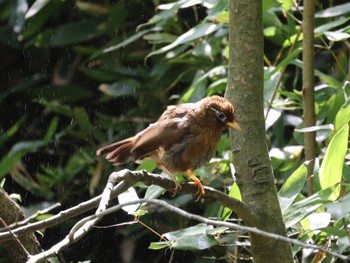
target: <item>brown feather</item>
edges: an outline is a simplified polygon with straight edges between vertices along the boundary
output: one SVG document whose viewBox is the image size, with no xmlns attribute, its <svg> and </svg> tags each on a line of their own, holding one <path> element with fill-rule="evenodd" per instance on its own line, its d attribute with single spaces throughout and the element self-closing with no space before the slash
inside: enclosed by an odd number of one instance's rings
<svg viewBox="0 0 350 263">
<path fill-rule="evenodd" d="M 168 107 L 155 123 L 151 124 L 145 129 L 134 136 L 124 140 L 103 147 L 97 151 L 97 155 L 105 155 L 106 159 L 115 164 L 121 164 L 149 157 L 155 160 L 158 166 L 162 168 L 171 174 L 175 172 L 186 172 L 190 173 L 198 167 L 208 161 L 214 153 L 222 131 L 227 125 L 227 123 L 234 123 L 234 112 L 231 103 L 227 100 L 218 96 L 204 98 L 204 99 L 196 103 L 187 103 Z"/>
</svg>

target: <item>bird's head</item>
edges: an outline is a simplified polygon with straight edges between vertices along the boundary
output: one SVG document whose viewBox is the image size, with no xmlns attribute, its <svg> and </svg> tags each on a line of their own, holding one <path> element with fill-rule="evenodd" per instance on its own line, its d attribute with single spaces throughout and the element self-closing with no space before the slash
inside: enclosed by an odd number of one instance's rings
<svg viewBox="0 0 350 263">
<path fill-rule="evenodd" d="M 223 126 L 227 126 L 233 128 L 237 130 L 241 130 L 241 129 L 237 122 L 235 122 L 235 118 L 234 109 L 231 103 L 226 99 L 222 97 L 218 96 L 213 96 L 203 99 L 206 100 L 206 107 L 209 111 L 213 112 L 218 122 L 222 124 Z"/>
</svg>

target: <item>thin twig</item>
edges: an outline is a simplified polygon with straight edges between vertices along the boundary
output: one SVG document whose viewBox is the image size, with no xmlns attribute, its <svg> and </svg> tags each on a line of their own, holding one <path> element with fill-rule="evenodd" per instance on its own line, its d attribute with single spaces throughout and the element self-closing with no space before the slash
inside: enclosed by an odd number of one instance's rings
<svg viewBox="0 0 350 263">
<path fill-rule="evenodd" d="M 350 257 L 338 253 L 320 246 L 304 243 L 297 240 L 282 236 L 255 228 L 246 226 L 243 226 L 232 223 L 208 219 L 201 216 L 190 213 L 167 203 L 166 201 L 154 199 L 141 199 L 128 202 L 111 207 L 100 213 L 89 216 L 81 220 L 72 228 L 70 233 L 60 242 L 48 250 L 44 252 L 31 257 L 28 263 L 34 263 L 54 255 L 69 245 L 82 237 L 87 232 L 84 232 L 84 225 L 94 220 L 115 212 L 121 209 L 122 207 L 135 204 L 146 203 L 150 203 L 162 206 L 171 211 L 189 219 L 210 225 L 221 227 L 225 227 L 236 230 L 243 231 L 260 235 L 270 238 L 286 242 L 306 248 L 314 250 L 322 251 L 345 261 L 350 260 Z"/>
</svg>

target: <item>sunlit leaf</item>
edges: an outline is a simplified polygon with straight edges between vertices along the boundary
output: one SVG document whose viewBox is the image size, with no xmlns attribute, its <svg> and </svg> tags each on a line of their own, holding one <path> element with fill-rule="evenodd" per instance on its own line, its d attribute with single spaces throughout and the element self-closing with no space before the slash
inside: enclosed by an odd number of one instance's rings
<svg viewBox="0 0 350 263">
<path fill-rule="evenodd" d="M 198 225 L 175 231 L 166 233 L 162 236 L 164 236 L 169 240 L 177 240 L 186 236 L 191 236 L 199 234 L 206 234 L 207 232 L 207 230 L 213 229 L 213 226 L 207 225 L 203 223 L 198 224 Z"/>
<path fill-rule="evenodd" d="M 287 210 L 284 211 L 283 216 L 285 224 L 287 228 L 297 223 L 308 215 L 315 211 L 318 208 L 322 205 L 330 202 L 329 198 L 332 194 L 333 193 L 333 189 L 332 188 L 328 188 L 318 192 L 311 196 L 303 199 L 290 205 Z"/>
<path fill-rule="evenodd" d="M 283 185 L 278 194 L 278 196 L 281 208 L 282 213 L 286 211 L 295 200 L 300 193 L 305 183 L 307 175 L 307 165 L 303 164 L 299 166 L 299 167 L 293 174 L 289 176 L 285 183 Z"/>
<path fill-rule="evenodd" d="M 167 248 L 170 246 L 170 243 L 165 241 L 161 241 L 159 242 L 151 242 L 150 246 L 147 248 L 154 250 L 158 250 L 162 249 Z"/>
<path fill-rule="evenodd" d="M 50 2 L 50 0 L 36 0 L 32 5 L 26 13 L 25 16 L 26 20 L 27 19 L 37 14 L 44 6 Z"/>
<path fill-rule="evenodd" d="M 341 219 L 345 217 L 346 215 L 350 213 L 350 193 L 347 194 L 339 200 L 335 202 L 330 203 L 325 205 L 327 211 L 331 214 L 334 219 Z"/>
<path fill-rule="evenodd" d="M 329 200 L 335 200 L 338 198 L 340 191 L 340 185 L 345 155 L 347 150 L 347 145 L 349 130 L 349 125 L 345 124 L 333 137 L 327 148 L 324 158 L 321 165 L 319 173 L 319 177 L 321 189 L 325 189 L 329 187 L 335 187 L 333 192 L 331 196 L 329 196 Z"/>
<path fill-rule="evenodd" d="M 349 12 L 350 14 L 350 3 L 344 3 L 346 4 L 342 4 L 330 7 L 321 11 L 317 12 L 315 15 L 316 18 L 326 18 L 339 16 L 348 14 Z"/>
<path fill-rule="evenodd" d="M 196 235 L 192 235 L 181 237 L 183 238 L 178 239 L 173 243 L 171 247 L 174 248 L 184 250 L 189 250 L 194 251 L 207 249 L 211 247 L 219 244 L 219 242 L 214 238 L 205 234 L 194 234 Z"/>
<path fill-rule="evenodd" d="M 122 204 L 130 201 L 139 200 L 139 198 L 137 194 L 135 189 L 132 187 L 131 186 L 128 190 L 118 195 L 118 200 L 119 204 Z M 136 212 L 140 206 L 140 204 L 135 204 L 133 205 L 123 206 L 123 208 L 121 208 L 129 214 L 132 214 Z"/>
<path fill-rule="evenodd" d="M 166 52 L 178 46 L 189 42 L 194 40 L 208 35 L 214 32 L 220 28 L 220 25 L 211 23 L 202 23 L 204 24 L 199 24 L 199 25 L 192 28 L 188 31 L 180 36 L 172 43 L 168 45 L 150 53 L 147 57 L 148 57 Z"/>
<path fill-rule="evenodd" d="M 229 196 L 238 200 L 242 201 L 242 198 L 241 193 L 238 186 L 236 182 L 234 183 L 233 183 L 229 193 Z M 222 221 L 226 221 L 230 216 L 232 214 L 232 210 L 230 208 L 224 207 L 223 211 L 221 215 L 221 219 Z"/>
<path fill-rule="evenodd" d="M 0 161 L 0 180 L 4 178 L 11 170 L 21 158 L 25 156 L 28 152 L 26 151 L 19 151 L 13 154 L 4 155 Z"/>
<path fill-rule="evenodd" d="M 324 31 L 324 34 L 327 38 L 328 40 L 333 41 L 342 41 L 347 39 L 350 38 L 350 34 L 342 32 L 330 32 L 326 31 L 325 33 Z"/>
<path fill-rule="evenodd" d="M 28 4 L 26 0 L 12 0 L 10 1 L 9 2 L 10 12 L 9 25 L 11 25 L 14 32 L 16 33 L 20 33 L 23 29 L 25 22 L 25 12 L 26 14 L 28 8 Z"/>
</svg>

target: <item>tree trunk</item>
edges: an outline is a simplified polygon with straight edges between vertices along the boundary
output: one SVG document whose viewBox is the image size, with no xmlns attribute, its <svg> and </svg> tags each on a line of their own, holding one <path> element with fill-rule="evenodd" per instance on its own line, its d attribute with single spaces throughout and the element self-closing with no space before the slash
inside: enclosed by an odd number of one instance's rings
<svg viewBox="0 0 350 263">
<path fill-rule="evenodd" d="M 241 191 L 243 201 L 258 218 L 257 228 L 274 233 L 286 236 L 286 231 L 279 204 L 272 170 L 268 153 L 265 131 L 263 108 L 263 36 L 262 13 L 262 1 L 250 0 L 236 0 L 230 2 L 230 39 L 229 44 L 230 52 L 228 86 L 225 96 L 234 104 L 236 111 L 236 119 L 242 128 L 242 132 L 234 132 L 231 138 L 233 153 L 233 160 L 236 170 L 237 182 Z M 290 243 L 274 240 L 251 233 L 251 239 L 254 261 L 263 263 L 270 262 L 293 262 Z"/>
<path fill-rule="evenodd" d="M 314 1 L 304 1 L 303 24 L 302 23 L 303 29 L 303 115 L 304 127 L 308 127 L 315 126 L 316 119 L 315 114 L 314 81 L 314 12 L 315 8 L 314 5 Z M 311 196 L 314 191 L 313 175 L 314 169 L 314 161 L 317 155 L 316 152 L 316 132 L 305 132 L 304 135 L 305 155 L 305 159 L 309 161 L 308 166 L 308 195 Z"/>
</svg>

